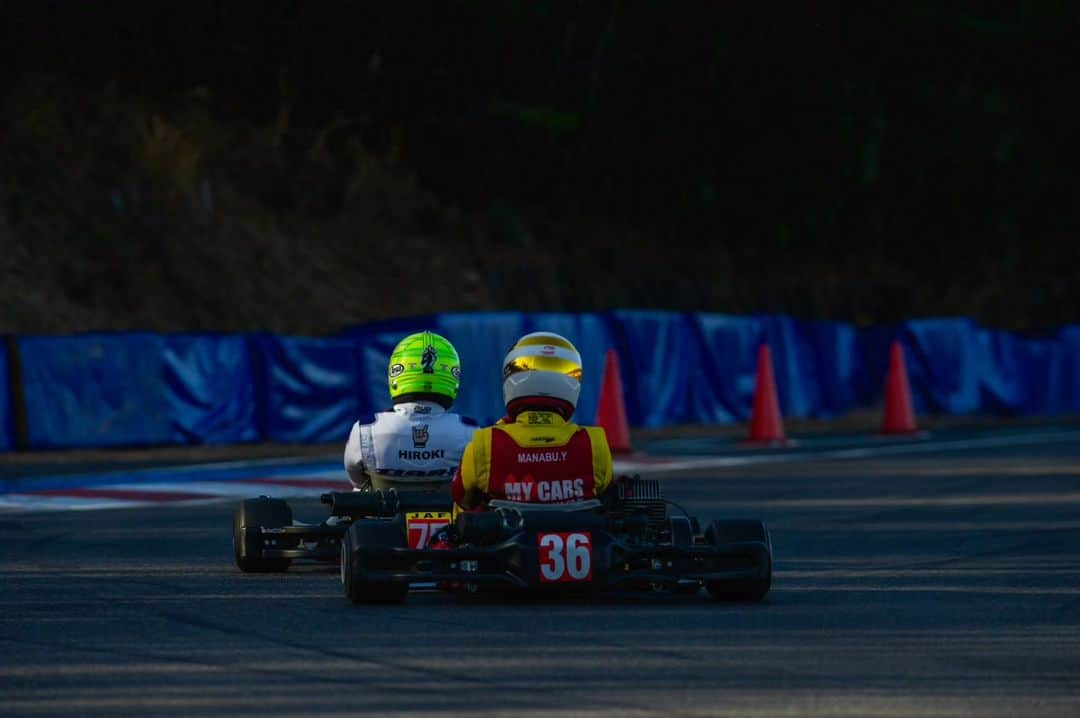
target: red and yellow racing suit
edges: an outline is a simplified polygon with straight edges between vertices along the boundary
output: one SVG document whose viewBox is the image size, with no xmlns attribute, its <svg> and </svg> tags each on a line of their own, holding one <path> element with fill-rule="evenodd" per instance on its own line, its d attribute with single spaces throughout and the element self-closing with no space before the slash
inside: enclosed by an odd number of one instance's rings
<svg viewBox="0 0 1080 718">
<path fill-rule="evenodd" d="M 577 425 L 566 421 L 555 411 L 521 411 L 512 422 L 505 418 L 494 426 L 477 429 L 466 447 L 452 485 L 452 493 L 456 506 L 465 509 L 478 507 L 490 499 L 537 503 L 565 503 L 594 498 L 602 494 L 612 482 L 613 469 L 611 452 L 603 428 Z"/>
</svg>

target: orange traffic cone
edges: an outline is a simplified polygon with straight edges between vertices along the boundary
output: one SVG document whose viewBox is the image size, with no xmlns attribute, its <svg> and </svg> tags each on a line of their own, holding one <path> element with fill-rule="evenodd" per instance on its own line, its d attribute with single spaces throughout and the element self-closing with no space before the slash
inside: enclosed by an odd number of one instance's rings
<svg viewBox="0 0 1080 718">
<path fill-rule="evenodd" d="M 617 353 L 614 349 L 609 349 L 606 354 L 601 389 L 595 423 L 605 429 L 609 445 L 613 453 L 632 453 L 629 429 L 625 407 Z"/>
<path fill-rule="evenodd" d="M 890 348 L 889 364 L 886 378 L 885 399 L 882 427 L 882 434 L 909 434 L 918 433 L 902 346 L 898 340 L 894 340 Z"/>
<path fill-rule="evenodd" d="M 751 442 L 786 443 L 773 372 L 770 350 L 768 344 L 762 344 L 758 350 L 757 370 L 751 418 L 749 439 Z"/>
</svg>

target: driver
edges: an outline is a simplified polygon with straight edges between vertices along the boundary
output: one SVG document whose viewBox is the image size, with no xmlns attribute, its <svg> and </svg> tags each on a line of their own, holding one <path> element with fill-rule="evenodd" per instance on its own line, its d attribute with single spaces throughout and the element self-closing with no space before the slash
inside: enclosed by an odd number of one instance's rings
<svg viewBox="0 0 1080 718">
<path fill-rule="evenodd" d="M 454 347 L 446 338 L 425 330 L 401 339 L 391 354 L 388 367 L 389 390 L 393 405 L 391 410 L 380 412 L 364 422 L 358 421 L 352 427 L 344 453 L 344 465 L 355 491 L 392 488 L 445 489 L 460 463 L 462 453 L 478 422 L 449 411 L 458 394 L 460 379 L 460 359 Z"/>
<path fill-rule="evenodd" d="M 507 415 L 493 426 L 477 429 L 465 450 L 451 489 L 455 503 L 460 510 L 481 507 L 490 499 L 537 503 L 566 503 L 599 497 L 612 482 L 612 456 L 603 427 L 581 426 L 570 422 L 581 390 L 582 367 L 579 353 L 569 340 L 551 332 L 534 332 L 521 337 L 505 357 L 503 369 L 503 396 Z"/>
</svg>

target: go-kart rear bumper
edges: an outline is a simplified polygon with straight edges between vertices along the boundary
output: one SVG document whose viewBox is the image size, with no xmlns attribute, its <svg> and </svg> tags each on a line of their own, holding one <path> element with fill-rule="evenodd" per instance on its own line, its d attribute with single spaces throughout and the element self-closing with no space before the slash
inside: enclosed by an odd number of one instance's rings
<svg viewBox="0 0 1080 718">
<path fill-rule="evenodd" d="M 544 582 L 540 579 L 539 562 L 535 541 L 525 534 L 492 546 L 455 548 L 443 550 L 356 546 L 349 558 L 357 569 L 355 573 L 366 584 L 433 582 L 499 586 L 515 589 L 558 591 L 587 589 L 598 590 L 659 586 L 672 587 L 689 581 L 735 583 L 759 580 L 771 574 L 771 556 L 768 546 L 758 541 L 743 542 L 722 546 L 697 545 L 690 547 L 662 546 L 629 546 L 611 537 L 598 541 L 589 580 L 576 582 Z"/>
</svg>

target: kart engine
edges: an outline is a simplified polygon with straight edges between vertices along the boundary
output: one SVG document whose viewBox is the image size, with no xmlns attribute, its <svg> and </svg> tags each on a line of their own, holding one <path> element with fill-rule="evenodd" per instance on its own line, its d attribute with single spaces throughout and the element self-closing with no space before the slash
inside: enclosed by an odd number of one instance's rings
<svg viewBox="0 0 1080 718">
<path fill-rule="evenodd" d="M 667 530 L 666 504 L 664 500 L 660 480 L 645 479 L 635 476 L 617 481 L 617 502 L 609 511 L 609 518 L 622 525 L 628 533 L 647 533 L 658 534 Z"/>
</svg>

